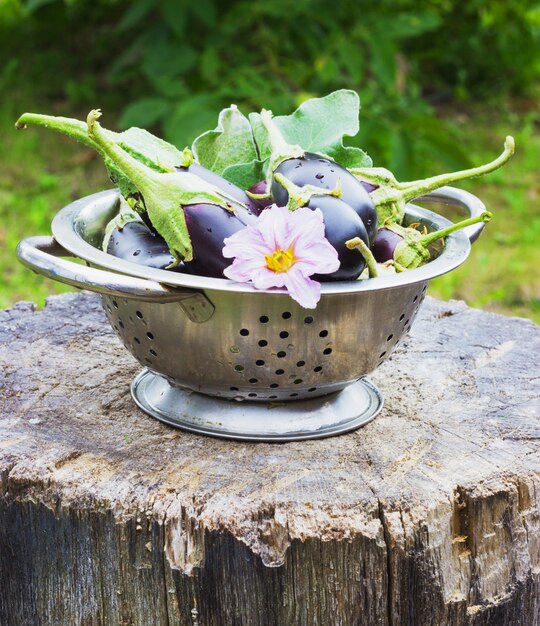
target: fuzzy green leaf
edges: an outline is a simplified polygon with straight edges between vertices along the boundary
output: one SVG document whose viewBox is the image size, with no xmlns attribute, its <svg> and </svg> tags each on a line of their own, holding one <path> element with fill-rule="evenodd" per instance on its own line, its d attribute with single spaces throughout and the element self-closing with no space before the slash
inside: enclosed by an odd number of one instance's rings
<svg viewBox="0 0 540 626">
<path fill-rule="evenodd" d="M 230 107 L 221 111 L 218 120 L 218 125 L 215 130 L 208 131 L 196 138 L 193 144 L 193 153 L 200 164 L 221 176 L 227 168 L 240 164 L 248 164 L 257 159 L 258 155 L 250 123 L 246 117 L 241 113 L 235 105 L 231 105 Z"/>
<path fill-rule="evenodd" d="M 222 176 L 226 179 L 242 189 L 249 189 L 251 186 L 265 178 L 265 172 L 264 163 L 258 160 L 254 160 L 248 163 L 235 164 L 228 167 L 223 171 Z"/>
<path fill-rule="evenodd" d="M 306 101 L 291 115 L 272 118 L 288 143 L 300 145 L 305 151 L 325 154 L 344 167 L 368 167 L 372 165 L 372 161 L 365 152 L 355 147 L 344 146 L 343 139 L 347 136 L 355 136 L 359 130 L 359 120 L 360 102 L 358 94 L 350 90 L 339 90 L 321 98 L 313 98 Z M 255 113 L 249 116 L 256 142 L 262 159 L 266 159 L 270 153 L 268 135 L 260 119 L 260 115 Z"/>
</svg>

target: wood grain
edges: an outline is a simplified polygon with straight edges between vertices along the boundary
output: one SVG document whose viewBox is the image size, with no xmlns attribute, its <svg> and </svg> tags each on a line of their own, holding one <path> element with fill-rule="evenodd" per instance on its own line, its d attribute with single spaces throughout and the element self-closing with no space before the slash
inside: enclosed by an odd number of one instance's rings
<svg viewBox="0 0 540 626">
<path fill-rule="evenodd" d="M 315 626 L 539 626 L 540 620 L 540 328 L 525 320 L 499 316 L 467 308 L 463 303 L 426 300 L 412 329 L 395 353 L 372 377 L 386 397 L 385 409 L 374 421 L 356 432 L 330 439 L 282 444 L 259 444 L 223 441 L 174 430 L 143 414 L 130 399 L 129 384 L 140 368 L 108 328 L 97 296 L 79 293 L 52 297 L 42 312 L 25 302 L 0 314 L 0 624 L 8 626 Z"/>
</svg>

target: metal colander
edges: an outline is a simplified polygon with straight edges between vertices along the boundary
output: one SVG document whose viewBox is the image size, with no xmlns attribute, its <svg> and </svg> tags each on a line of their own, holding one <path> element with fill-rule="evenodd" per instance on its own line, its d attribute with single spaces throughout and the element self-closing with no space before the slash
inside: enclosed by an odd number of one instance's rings
<svg viewBox="0 0 540 626">
<path fill-rule="evenodd" d="M 274 290 L 260 291 L 228 280 L 186 275 L 149 268 L 115 258 L 99 249 L 105 226 L 118 209 L 118 192 L 114 190 L 92 195 L 70 204 L 59 212 L 51 224 L 54 238 L 31 237 L 18 244 L 19 259 L 34 270 L 59 281 L 101 293 L 107 318 L 126 347 L 145 369 L 132 386 L 133 397 L 142 408 L 163 421 L 208 434 L 245 439 L 284 440 L 318 437 L 350 430 L 372 419 L 382 406 L 382 396 L 365 377 L 389 356 L 411 325 L 424 298 L 429 280 L 459 266 L 469 254 L 471 242 L 479 236 L 483 223 L 449 235 L 440 254 L 428 264 L 405 273 L 373 279 L 324 284 L 316 310 L 304 310 L 284 292 Z M 468 192 L 446 187 L 422 199 L 458 205 L 474 216 L 485 210 L 483 204 Z M 408 205 L 405 222 L 421 222 L 429 231 L 449 226 L 448 220 L 423 208 Z M 87 267 L 58 258 L 71 254 L 86 261 Z M 268 405 L 280 408 L 268 417 Z M 225 400 L 247 401 L 240 406 Z"/>
</svg>

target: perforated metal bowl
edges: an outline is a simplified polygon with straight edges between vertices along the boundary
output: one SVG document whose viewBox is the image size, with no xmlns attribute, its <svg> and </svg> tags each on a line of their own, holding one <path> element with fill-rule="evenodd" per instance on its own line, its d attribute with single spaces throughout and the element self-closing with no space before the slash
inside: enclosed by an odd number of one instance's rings
<svg viewBox="0 0 540 626">
<path fill-rule="evenodd" d="M 482 224 L 449 235 L 439 256 L 425 266 L 402 274 L 367 280 L 323 284 L 321 298 L 315 310 L 304 310 L 282 290 L 258 291 L 247 285 L 221 279 L 180 274 L 149 268 L 118 259 L 100 250 L 105 226 L 118 209 L 118 192 L 109 190 L 84 198 L 62 209 L 51 223 L 54 238 L 32 237 L 22 241 L 17 249 L 21 261 L 37 272 L 66 283 L 101 293 L 106 315 L 123 344 L 146 369 L 131 386 L 134 398 L 146 411 L 169 423 L 209 434 L 245 439 L 284 440 L 318 437 L 352 429 L 374 417 L 382 405 L 382 397 L 365 377 L 387 358 L 410 327 L 425 296 L 428 280 L 458 267 L 469 254 L 471 242 L 481 233 Z M 423 199 L 461 206 L 474 216 L 485 210 L 483 204 L 470 193 L 447 187 Z M 424 223 L 429 231 L 449 226 L 449 220 L 420 207 L 408 205 L 405 221 Z M 59 258 L 71 254 L 86 261 L 88 268 Z M 241 409 L 222 400 L 246 400 Z M 269 421 L 268 403 L 275 407 Z M 348 388 L 346 395 L 335 393 Z"/>
</svg>

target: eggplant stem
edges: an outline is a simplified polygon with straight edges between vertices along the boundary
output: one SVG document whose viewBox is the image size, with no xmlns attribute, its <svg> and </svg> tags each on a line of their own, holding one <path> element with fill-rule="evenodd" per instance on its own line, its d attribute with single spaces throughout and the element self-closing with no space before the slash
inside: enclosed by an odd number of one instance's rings
<svg viewBox="0 0 540 626">
<path fill-rule="evenodd" d="M 102 154 L 103 152 L 98 144 L 89 137 L 87 123 L 76 119 L 31 113 L 23 113 L 15 123 L 15 127 L 20 130 L 27 128 L 28 124 L 47 128 L 66 135 L 96 150 Z"/>
<path fill-rule="evenodd" d="M 507 136 L 505 140 L 503 152 L 494 160 L 486 164 L 476 167 L 452 173 L 448 173 L 431 177 L 423 180 L 400 184 L 402 188 L 398 192 L 398 196 L 406 201 L 409 201 L 445 185 L 463 180 L 477 177 L 491 172 L 497 169 L 506 163 L 513 155 L 515 151 L 515 142 L 512 136 Z"/>
<path fill-rule="evenodd" d="M 474 224 L 481 222 L 489 222 L 492 218 L 492 213 L 488 211 L 485 211 L 478 216 L 467 219 L 454 224 L 448 227 L 422 236 L 419 241 L 422 245 L 426 247 L 436 240 L 445 237 L 453 232 Z"/>
<path fill-rule="evenodd" d="M 358 237 L 355 237 L 345 242 L 346 247 L 349 249 L 355 249 L 359 251 L 363 256 L 365 261 L 368 268 L 370 279 L 378 276 L 377 264 L 372 252 L 363 240 Z"/>
</svg>

